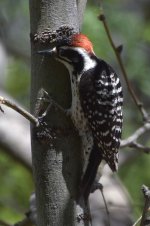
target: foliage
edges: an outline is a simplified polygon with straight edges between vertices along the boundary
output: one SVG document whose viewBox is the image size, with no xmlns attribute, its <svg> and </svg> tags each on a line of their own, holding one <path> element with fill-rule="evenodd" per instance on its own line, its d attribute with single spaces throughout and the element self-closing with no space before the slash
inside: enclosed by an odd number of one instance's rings
<svg viewBox="0 0 150 226">
<path fill-rule="evenodd" d="M 119 170 L 119 174 L 128 190 L 130 192 L 132 199 L 133 206 L 135 213 L 136 217 L 139 217 L 141 214 L 141 210 L 143 207 L 143 195 L 141 191 L 141 187 L 144 183 L 145 184 L 149 187 L 150 187 L 149 176 L 149 162 L 150 160 L 146 154 L 138 153 L 138 156 L 135 157 L 135 159 L 128 163 L 128 166 L 124 166 Z M 128 171 L 127 169 L 128 167 Z"/>
<path fill-rule="evenodd" d="M 21 60 L 12 58 L 10 61 L 8 70 L 8 74 L 6 84 L 6 89 L 13 97 L 17 99 L 25 105 L 29 105 L 29 91 L 30 85 L 29 76 L 30 70 L 29 72 L 29 67 L 22 61 Z"/>
<path fill-rule="evenodd" d="M 0 159 L 0 177 L 1 181 L 0 192 L 0 219 L 6 220 L 10 222 L 10 223 L 15 222 L 22 219 L 23 218 L 23 214 L 28 210 L 29 203 L 29 199 L 30 195 L 33 190 L 33 185 L 31 173 L 26 170 L 22 165 L 11 159 L 8 155 L 3 152 L 1 152 Z"/>
<path fill-rule="evenodd" d="M 112 35 L 115 41 L 116 45 L 123 44 L 123 57 L 124 63 L 130 79 L 137 94 L 141 100 L 144 104 L 148 103 L 149 97 L 149 77 L 150 71 L 148 53 L 148 46 L 150 41 L 149 36 L 149 31 L 150 31 L 148 27 L 149 23 L 146 24 L 143 17 L 135 11 L 130 11 L 127 9 L 123 9 L 121 5 L 117 1 L 117 5 L 113 4 L 113 11 L 108 2 L 107 5 L 109 7 L 104 7 L 107 20 L 111 29 Z M 148 155 L 141 153 L 137 153 L 133 160 L 126 165 L 120 169 L 119 174 L 121 178 L 131 195 L 133 202 L 133 207 L 135 211 L 136 216 L 139 216 L 143 207 L 141 203 L 143 203 L 143 196 L 141 192 L 141 187 L 143 183 L 149 186 L 149 164 L 150 158 Z M 118 73 L 120 72 L 115 58 L 103 28 L 102 24 L 100 24 L 95 15 L 99 13 L 97 8 L 91 4 L 86 11 L 84 23 L 84 27 L 83 31 L 90 37 L 94 44 L 97 55 L 111 63 L 117 69 Z M 131 99 L 124 86 L 125 92 L 124 123 L 123 137 L 126 137 L 133 133 L 134 130 L 139 126 L 141 122 L 141 118 L 139 113 L 137 109 L 131 100 Z M 149 143 L 149 137 L 145 136 L 145 144 Z M 150 107 L 146 104 L 147 109 Z M 124 81 L 122 82 L 125 87 Z M 134 116 L 136 111 L 136 117 Z"/>
</svg>

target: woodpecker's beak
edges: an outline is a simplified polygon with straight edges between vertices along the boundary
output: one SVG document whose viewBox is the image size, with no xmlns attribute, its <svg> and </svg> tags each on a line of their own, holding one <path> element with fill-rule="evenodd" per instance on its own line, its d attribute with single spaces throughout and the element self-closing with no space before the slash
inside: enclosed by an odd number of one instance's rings
<svg viewBox="0 0 150 226">
<path fill-rule="evenodd" d="M 55 46 L 53 49 L 49 49 L 38 51 L 37 50 L 37 54 L 43 55 L 46 56 L 55 57 L 57 54 L 57 50 Z"/>
</svg>

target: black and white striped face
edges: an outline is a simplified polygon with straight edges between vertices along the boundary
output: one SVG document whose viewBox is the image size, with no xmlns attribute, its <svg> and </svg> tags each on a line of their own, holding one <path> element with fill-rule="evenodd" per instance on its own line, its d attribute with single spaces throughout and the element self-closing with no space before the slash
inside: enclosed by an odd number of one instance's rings
<svg viewBox="0 0 150 226">
<path fill-rule="evenodd" d="M 92 58 L 91 54 L 90 54 L 84 49 L 80 47 L 73 47 L 63 46 L 65 47 L 61 47 L 57 48 L 57 54 L 56 58 L 61 62 L 67 67 L 69 71 L 72 70 L 76 73 L 73 74 L 77 74 L 79 75 L 83 73 L 83 72 L 88 70 L 96 66 L 96 61 Z"/>
</svg>

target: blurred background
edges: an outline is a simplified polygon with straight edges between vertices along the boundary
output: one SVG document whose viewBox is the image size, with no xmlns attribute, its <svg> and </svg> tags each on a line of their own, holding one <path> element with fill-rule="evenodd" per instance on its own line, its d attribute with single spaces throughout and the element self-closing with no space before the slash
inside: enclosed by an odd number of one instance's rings
<svg viewBox="0 0 150 226">
<path fill-rule="evenodd" d="M 6 220 L 11 223 L 19 221 L 28 208 L 28 203 L 29 197 L 34 188 L 31 170 L 29 130 L 29 126 L 28 122 L 19 116 L 13 115 L 12 111 L 4 108 L 5 114 L 0 113 L 0 184 L 0 220 Z M 141 100 L 149 112 L 150 84 L 150 62 L 150 0 L 130 0 L 114 1 L 108 0 L 103 3 L 104 11 L 116 45 L 123 44 L 123 49 L 122 56 L 130 80 L 138 96 Z M 13 98 L 27 109 L 29 109 L 30 75 L 30 43 L 29 36 L 30 32 L 29 21 L 29 10 L 28 1 L 20 0 L 0 0 L 0 95 L 8 96 L 9 98 Z M 94 44 L 94 48 L 97 55 L 111 64 L 120 75 L 124 89 L 125 102 L 124 103 L 124 119 L 123 138 L 125 138 L 134 132 L 142 123 L 141 116 L 128 93 L 113 51 L 112 50 L 102 24 L 97 18 L 99 14 L 99 4 L 98 0 L 89 0 L 85 12 L 82 32 L 87 34 Z M 126 148 L 120 151 L 125 158 L 119 169 L 119 176 L 130 195 L 135 218 L 140 216 L 143 205 L 143 196 L 141 192 L 142 183 L 150 186 L 149 172 L 150 166 L 150 156 L 139 151 Z M 141 139 L 146 146 L 150 145 L 148 132 Z M 17 139 L 12 135 L 18 134 Z"/>
</svg>

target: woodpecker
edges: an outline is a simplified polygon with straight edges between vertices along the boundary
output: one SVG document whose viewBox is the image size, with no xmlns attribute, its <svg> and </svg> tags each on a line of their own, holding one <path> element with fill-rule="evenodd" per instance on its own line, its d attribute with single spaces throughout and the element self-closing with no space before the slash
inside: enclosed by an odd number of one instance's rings
<svg viewBox="0 0 150 226">
<path fill-rule="evenodd" d="M 52 56 L 65 65 L 69 72 L 72 92 L 72 100 L 71 107 L 69 111 L 74 125 L 78 131 L 81 138 L 83 151 L 85 155 L 83 173 L 80 185 L 80 193 L 86 198 L 88 198 L 93 183 L 95 179 L 98 168 L 102 160 L 105 160 L 113 172 L 117 171 L 118 165 L 118 151 L 120 143 L 122 128 L 122 123 L 123 119 L 122 114 L 123 96 L 121 83 L 119 78 L 111 66 L 103 60 L 97 57 L 94 52 L 92 43 L 85 35 L 80 33 L 81 34 L 73 34 L 67 43 L 65 42 L 51 49 L 40 51 L 43 54 Z"/>
</svg>

